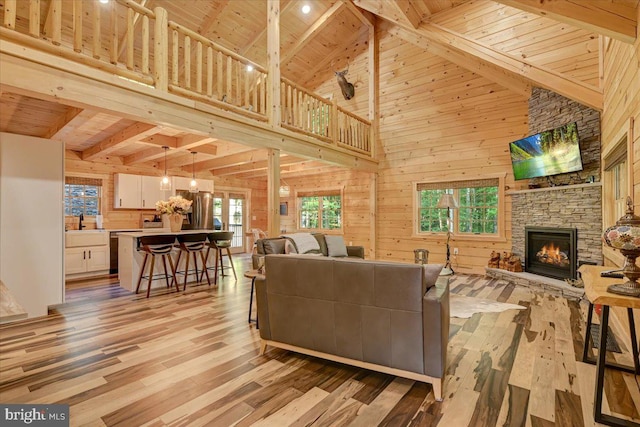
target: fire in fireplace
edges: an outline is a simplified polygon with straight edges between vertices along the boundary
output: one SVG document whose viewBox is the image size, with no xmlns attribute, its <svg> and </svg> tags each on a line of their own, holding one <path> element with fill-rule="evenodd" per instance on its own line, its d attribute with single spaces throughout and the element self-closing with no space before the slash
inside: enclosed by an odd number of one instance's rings
<svg viewBox="0 0 640 427">
<path fill-rule="evenodd" d="M 550 264 L 558 266 L 565 267 L 569 265 L 569 258 L 568 254 L 560 249 L 560 246 L 556 246 L 553 242 L 543 245 L 540 251 L 538 251 L 536 255 L 536 259 L 541 262 L 546 264 Z"/>
<path fill-rule="evenodd" d="M 577 251 L 577 229 L 571 228 L 529 227 L 525 227 L 525 271 L 559 279 L 576 279 Z"/>
</svg>

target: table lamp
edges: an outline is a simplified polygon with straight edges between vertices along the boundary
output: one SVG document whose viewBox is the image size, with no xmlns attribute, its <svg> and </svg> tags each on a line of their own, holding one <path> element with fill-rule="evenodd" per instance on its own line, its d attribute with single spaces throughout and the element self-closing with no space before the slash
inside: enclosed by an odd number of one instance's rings
<svg viewBox="0 0 640 427">
<path fill-rule="evenodd" d="M 450 209 L 457 209 L 458 205 L 457 201 L 452 194 L 444 193 L 441 197 L 436 207 L 440 209 L 447 209 L 447 230 L 446 253 L 446 262 L 440 274 L 442 276 L 450 275 L 455 274 L 451 266 L 450 257 L 450 239 L 451 235 L 450 226 Z"/>
<path fill-rule="evenodd" d="M 637 280 L 640 278 L 640 268 L 636 265 L 635 260 L 640 254 L 640 218 L 634 214 L 633 202 L 628 196 L 626 214 L 616 222 L 616 225 L 610 227 L 603 233 L 603 242 L 611 248 L 618 249 L 625 257 L 622 274 L 629 280 L 621 284 L 615 284 L 608 287 L 607 291 L 612 293 L 636 297 L 640 297 L 640 285 Z"/>
</svg>

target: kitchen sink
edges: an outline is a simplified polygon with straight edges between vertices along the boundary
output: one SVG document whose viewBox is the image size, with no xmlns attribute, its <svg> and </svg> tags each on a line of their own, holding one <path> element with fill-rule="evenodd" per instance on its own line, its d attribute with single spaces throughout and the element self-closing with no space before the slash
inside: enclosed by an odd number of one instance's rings
<svg viewBox="0 0 640 427">
<path fill-rule="evenodd" d="M 109 234 L 104 230 L 70 230 L 65 233 L 65 248 L 108 245 Z"/>
</svg>

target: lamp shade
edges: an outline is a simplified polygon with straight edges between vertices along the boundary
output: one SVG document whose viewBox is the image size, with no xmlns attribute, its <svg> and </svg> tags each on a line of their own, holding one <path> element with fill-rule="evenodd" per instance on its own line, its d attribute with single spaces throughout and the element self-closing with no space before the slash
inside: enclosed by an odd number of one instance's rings
<svg viewBox="0 0 640 427">
<path fill-rule="evenodd" d="M 457 201 L 452 194 L 446 193 L 444 194 L 443 194 L 438 202 L 436 207 L 442 209 L 450 208 L 451 209 L 457 209 L 459 206 Z"/>
</svg>

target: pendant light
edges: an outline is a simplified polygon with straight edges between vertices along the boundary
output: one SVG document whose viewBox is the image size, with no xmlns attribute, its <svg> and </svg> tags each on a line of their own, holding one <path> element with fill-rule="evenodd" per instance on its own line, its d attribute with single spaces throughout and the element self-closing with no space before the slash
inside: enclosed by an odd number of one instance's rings
<svg viewBox="0 0 640 427">
<path fill-rule="evenodd" d="M 171 190 L 171 181 L 167 173 L 167 150 L 170 148 L 167 146 L 163 146 L 164 152 L 164 175 L 162 178 L 160 185 L 160 190 L 163 191 L 167 191 Z"/>
<path fill-rule="evenodd" d="M 193 156 L 192 161 L 192 179 L 190 183 L 189 190 L 190 193 L 198 193 L 198 186 L 197 182 L 195 178 L 195 158 L 197 153 L 195 152 L 191 152 L 192 156 Z"/>
</svg>

